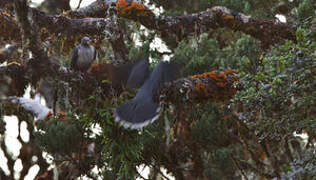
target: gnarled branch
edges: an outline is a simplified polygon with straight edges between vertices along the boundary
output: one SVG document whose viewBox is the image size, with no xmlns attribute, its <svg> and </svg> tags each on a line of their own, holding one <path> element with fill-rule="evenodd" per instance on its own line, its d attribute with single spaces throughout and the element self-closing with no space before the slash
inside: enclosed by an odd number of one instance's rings
<svg viewBox="0 0 316 180">
<path fill-rule="evenodd" d="M 248 34 L 261 41 L 264 47 L 274 44 L 284 39 L 296 41 L 296 29 L 294 25 L 273 21 L 275 20 L 266 20 L 258 18 L 253 18 L 242 13 L 236 12 L 225 7 L 217 6 L 198 13 L 178 16 L 165 16 L 155 17 L 154 14 L 147 9 L 141 4 L 132 3 L 128 4 L 125 0 L 119 0 L 116 4 L 120 16 L 139 22 L 146 27 L 150 29 L 158 30 L 164 40 L 168 40 L 168 38 L 176 38 L 179 40 L 186 38 L 191 35 L 207 32 L 211 29 L 215 29 L 225 27 L 236 31 L 240 31 L 246 34 Z M 100 8 L 98 3 L 94 3 L 84 9 L 99 9 L 94 13 L 90 13 L 93 11 L 84 11 L 82 8 L 80 15 L 83 16 L 88 15 L 92 17 L 104 17 L 108 6 L 102 6 L 103 9 Z M 108 0 L 104 2 L 110 3 L 112 1 Z M 102 9 L 105 13 L 101 13 Z"/>
<path fill-rule="evenodd" d="M 224 7 L 218 6 L 198 13 L 178 16 L 165 16 L 155 17 L 153 13 L 141 4 L 129 5 L 122 3 L 125 0 L 121 0 L 116 3 L 119 16 L 139 22 L 146 27 L 158 31 L 166 42 L 175 40 L 178 41 L 193 35 L 207 32 L 210 30 L 225 27 L 236 31 L 240 31 L 253 37 L 260 40 L 263 44 L 263 47 L 267 47 L 284 39 L 296 41 L 296 28 L 289 24 L 273 21 L 275 20 L 266 20 L 258 18 L 253 18 L 244 14 L 236 12 Z M 45 28 L 54 33 L 65 33 L 64 35 L 84 33 L 89 34 L 101 34 L 105 28 L 111 28 L 108 20 L 99 18 L 104 18 L 108 16 L 108 10 L 111 5 L 112 1 L 109 0 L 105 1 L 97 1 L 88 6 L 69 13 L 67 14 L 73 17 L 94 17 L 96 18 L 73 19 L 67 17 L 63 15 L 47 15 L 34 9 L 32 9 L 34 20 L 40 27 Z M 16 32 L 10 35 L 16 35 Z"/>
</svg>

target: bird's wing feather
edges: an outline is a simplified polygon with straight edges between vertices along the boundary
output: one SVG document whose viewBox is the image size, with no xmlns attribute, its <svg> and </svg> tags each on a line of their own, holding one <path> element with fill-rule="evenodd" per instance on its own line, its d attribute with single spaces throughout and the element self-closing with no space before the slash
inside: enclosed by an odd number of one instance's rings
<svg viewBox="0 0 316 180">
<path fill-rule="evenodd" d="M 93 60 L 93 62 L 96 58 L 97 53 L 95 48 L 96 47 L 92 46 L 94 51 L 94 55 Z"/>
<path fill-rule="evenodd" d="M 153 96 L 158 90 L 163 83 L 169 82 L 174 80 L 177 76 L 177 69 L 176 65 L 166 62 L 160 61 L 155 67 L 149 78 L 145 82 L 139 90 L 135 97 L 131 100 L 125 103 L 114 109 L 115 121 L 121 123 L 126 128 L 138 129 L 143 127 L 154 121 L 159 118 L 160 112 L 160 108 L 158 103 L 153 101 Z"/>
<path fill-rule="evenodd" d="M 127 87 L 132 88 L 140 88 L 148 77 L 149 75 L 149 64 L 147 60 L 142 60 L 138 62 L 133 66 L 131 73 L 129 75 L 127 82 Z"/>
<path fill-rule="evenodd" d="M 70 66 L 73 70 L 74 69 L 77 63 L 78 57 L 78 53 L 80 46 L 81 45 L 77 45 L 72 51 L 71 55 L 70 56 L 71 63 Z"/>
</svg>

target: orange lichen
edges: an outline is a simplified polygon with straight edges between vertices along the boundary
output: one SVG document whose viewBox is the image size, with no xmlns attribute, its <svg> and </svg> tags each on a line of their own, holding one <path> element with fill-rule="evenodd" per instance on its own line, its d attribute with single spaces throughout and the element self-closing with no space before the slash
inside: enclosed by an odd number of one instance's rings
<svg viewBox="0 0 316 180">
<path fill-rule="evenodd" d="M 215 84 L 219 87 L 223 87 L 222 88 L 226 86 L 226 83 L 222 82 L 219 82 Z"/>
<path fill-rule="evenodd" d="M 9 17 L 11 17 L 11 15 L 7 12 L 6 11 L 1 14 Z"/>
<path fill-rule="evenodd" d="M 124 16 L 128 16 L 132 15 L 137 16 L 147 16 L 151 14 L 152 12 L 148 10 L 146 6 L 140 3 L 134 1 L 132 2 L 126 2 L 126 0 L 118 0 L 116 3 L 116 5 L 119 15 Z"/>
<path fill-rule="evenodd" d="M 66 113 L 62 111 L 61 111 L 57 113 L 57 117 L 60 119 L 58 120 L 65 121 L 66 117 Z"/>
<path fill-rule="evenodd" d="M 211 98 L 220 99 L 222 100 L 227 98 L 225 97 L 231 97 L 235 94 L 236 90 L 235 89 L 232 85 L 237 79 L 233 76 L 232 75 L 237 72 L 234 70 L 228 69 L 224 71 L 213 71 L 195 75 L 192 76 L 196 84 L 194 87 L 194 91 L 197 96 L 203 98 Z M 215 84 L 217 88 L 214 87 Z"/>
<path fill-rule="evenodd" d="M 225 72 L 227 74 L 233 74 L 237 73 L 237 71 L 233 69 L 226 69 Z"/>
<path fill-rule="evenodd" d="M 61 111 L 57 113 L 57 117 L 60 119 L 58 120 L 65 121 L 66 116 L 65 112 Z M 50 118 L 51 117 L 54 115 L 52 112 L 48 112 L 48 114 L 46 116 L 45 121 L 48 121 Z"/>
<path fill-rule="evenodd" d="M 195 85 L 194 90 L 194 91 L 200 93 L 198 94 L 203 94 L 205 96 L 209 96 L 208 92 L 204 83 L 200 82 L 199 83 Z"/>
<path fill-rule="evenodd" d="M 224 17 L 222 18 L 226 20 L 230 20 L 234 19 L 234 16 L 233 16 L 229 14 L 225 14 L 221 17 Z"/>
<path fill-rule="evenodd" d="M 12 15 L 5 11 L 0 11 L 0 16 L 3 16 L 12 17 Z"/>
<path fill-rule="evenodd" d="M 127 7 L 132 3 L 127 2 L 124 0 L 119 0 L 116 2 L 116 6 L 118 10 L 119 11 L 126 8 Z"/>
<path fill-rule="evenodd" d="M 46 116 L 45 121 L 48 121 L 50 118 L 51 116 L 52 118 L 53 114 L 52 112 L 48 112 L 48 114 Z"/>
</svg>

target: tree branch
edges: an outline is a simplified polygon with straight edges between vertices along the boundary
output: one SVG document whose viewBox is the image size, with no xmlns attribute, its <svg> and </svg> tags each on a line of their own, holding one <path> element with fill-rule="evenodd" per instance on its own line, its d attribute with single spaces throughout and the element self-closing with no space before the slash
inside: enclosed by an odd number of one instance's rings
<svg viewBox="0 0 316 180">
<path fill-rule="evenodd" d="M 23 34 L 24 44 L 27 45 L 30 50 L 34 56 L 43 59 L 44 62 L 47 58 L 46 54 L 42 47 L 38 37 L 37 30 L 36 32 L 37 26 L 32 24 L 31 23 L 28 18 L 29 8 L 26 0 L 15 0 L 14 2 L 16 15 L 20 25 L 23 30 Z"/>
<path fill-rule="evenodd" d="M 109 0 L 98 0 L 88 5 L 88 6 L 77 9 L 76 10 L 67 12 L 68 15 L 74 18 L 92 17 L 96 17 L 103 18 L 107 16 L 107 12 L 108 8 L 112 5 L 112 2 Z"/>
<path fill-rule="evenodd" d="M 11 40 L 11 39 L 19 41 L 21 40 L 21 34 L 20 36 L 21 31 L 17 23 L 15 22 L 14 18 L 15 17 L 6 11 L 4 11 L 0 10 L 0 35 L 1 39 L 6 40 Z"/>
<path fill-rule="evenodd" d="M 79 0 L 79 2 L 76 9 L 79 9 L 81 5 L 82 1 L 83 0 Z"/>
<path fill-rule="evenodd" d="M 61 35 L 65 36 L 83 34 L 95 35 L 96 34 L 102 34 L 104 30 L 110 28 L 108 25 L 110 24 L 109 19 L 101 18 L 91 18 L 75 19 L 71 19 L 65 16 L 61 15 L 47 15 L 44 13 L 36 9 L 32 9 L 33 18 L 39 27 L 44 28 L 53 34 L 57 34 L 61 33 Z"/>
<path fill-rule="evenodd" d="M 224 27 L 231 29 L 235 31 L 240 31 L 253 37 L 260 40 L 263 44 L 263 47 L 267 47 L 281 41 L 283 39 L 287 39 L 296 41 L 296 29 L 294 25 L 277 22 L 273 20 L 266 20 L 258 18 L 253 18 L 242 13 L 236 12 L 225 7 L 217 6 L 195 14 L 182 15 L 178 16 L 167 16 L 155 17 L 154 14 L 141 4 L 129 4 L 124 0 L 119 0 L 116 4 L 120 16 L 139 22 L 149 29 L 158 30 L 165 41 L 169 38 L 180 40 L 192 35 L 207 32 L 212 29 Z M 94 3 L 84 9 L 98 9 L 95 13 L 91 11 L 80 10 L 80 16 L 101 17 L 105 16 L 107 7 L 105 2 L 110 3 L 110 0 L 106 0 L 99 8 L 100 4 Z M 104 14 L 100 12 L 104 10 Z"/>
<path fill-rule="evenodd" d="M 296 28 L 289 24 L 277 22 L 273 20 L 266 20 L 258 18 L 254 18 L 238 12 L 235 12 L 225 7 L 218 6 L 195 14 L 182 15 L 178 16 L 165 16 L 155 17 L 155 15 L 142 4 L 131 4 L 121 3 L 125 0 L 121 0 L 116 3 L 118 14 L 120 16 L 140 23 L 149 29 L 157 30 L 161 35 L 162 38 L 170 45 L 176 46 L 177 42 L 190 36 L 207 32 L 212 29 L 216 29 L 224 27 L 231 29 L 235 31 L 240 31 L 246 34 L 248 34 L 262 42 L 263 47 L 268 47 L 285 39 L 296 41 Z M 85 33 L 91 35 L 102 34 L 104 29 L 110 29 L 109 20 L 103 19 L 109 15 L 108 9 L 111 7 L 112 1 L 108 0 L 103 1 L 97 1 L 86 7 L 68 13 L 69 16 L 78 18 L 87 17 L 100 17 L 98 18 L 72 19 L 62 15 L 48 15 L 32 8 L 34 21 L 42 28 L 45 28 L 52 33 L 64 33 L 63 35 L 67 36 L 70 34 L 81 34 Z M 18 32 L 10 30 L 9 36 L 17 36 Z"/>
<path fill-rule="evenodd" d="M 237 89 L 234 86 L 234 82 L 237 82 L 238 79 L 235 76 L 236 71 L 228 69 L 224 71 L 212 71 L 186 78 L 180 79 L 171 83 L 167 84 L 161 89 L 157 98 L 163 95 L 162 99 L 163 98 L 176 104 L 180 104 L 184 102 L 192 102 L 190 103 L 200 102 L 205 100 L 220 101 L 224 101 L 229 99 L 233 97 Z"/>
</svg>

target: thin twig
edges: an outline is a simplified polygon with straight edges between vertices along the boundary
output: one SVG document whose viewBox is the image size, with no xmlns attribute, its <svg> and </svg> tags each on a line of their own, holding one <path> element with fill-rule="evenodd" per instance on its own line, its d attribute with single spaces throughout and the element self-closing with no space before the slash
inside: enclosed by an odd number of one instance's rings
<svg viewBox="0 0 316 180">
<path fill-rule="evenodd" d="M 242 168 L 241 168 L 236 160 L 232 155 L 231 158 L 233 161 L 235 165 L 240 171 L 242 175 L 242 177 L 243 175 L 245 179 L 248 180 L 248 179 L 245 173 Z"/>
<path fill-rule="evenodd" d="M 157 170 L 159 174 L 160 173 L 166 180 L 171 180 L 166 176 L 165 176 L 161 170 L 159 169 L 161 168 L 157 168 L 155 165 L 151 164 L 150 164 L 153 168 Z"/>
<path fill-rule="evenodd" d="M 81 4 L 82 0 L 80 0 L 76 9 L 79 9 Z"/>
<path fill-rule="evenodd" d="M 137 171 L 137 172 L 140 177 L 141 178 L 145 180 L 150 180 L 144 177 Z"/>
</svg>

